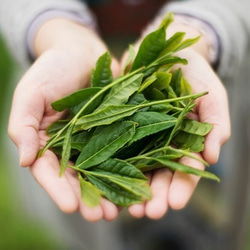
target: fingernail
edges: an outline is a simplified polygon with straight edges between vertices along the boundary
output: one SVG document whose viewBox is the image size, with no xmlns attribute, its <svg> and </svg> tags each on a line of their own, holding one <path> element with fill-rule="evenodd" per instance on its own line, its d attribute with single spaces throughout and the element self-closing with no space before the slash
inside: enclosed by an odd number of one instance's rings
<svg viewBox="0 0 250 250">
<path fill-rule="evenodd" d="M 19 163 L 22 167 L 26 167 L 27 165 L 25 163 L 25 150 L 21 145 L 19 148 Z"/>
</svg>

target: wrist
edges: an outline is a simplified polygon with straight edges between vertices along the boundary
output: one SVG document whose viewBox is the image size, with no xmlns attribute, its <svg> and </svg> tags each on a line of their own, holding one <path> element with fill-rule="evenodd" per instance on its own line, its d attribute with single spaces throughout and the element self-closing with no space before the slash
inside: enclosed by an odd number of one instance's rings
<svg viewBox="0 0 250 250">
<path fill-rule="evenodd" d="M 104 43 L 93 29 L 70 20 L 65 19 L 61 18 L 57 18 L 49 20 L 40 26 L 34 38 L 33 46 L 33 50 L 35 58 L 39 57 L 40 55 L 49 50 L 54 50 L 68 52 L 78 57 L 85 56 L 89 55 L 89 59 L 94 61 L 107 49 Z"/>
<path fill-rule="evenodd" d="M 174 22 L 169 26 L 168 31 L 168 36 L 173 35 L 177 31 L 182 31 L 186 33 L 185 38 L 189 38 L 200 37 L 199 41 L 195 44 L 187 49 L 193 50 L 202 56 L 208 63 L 212 65 L 216 65 L 218 61 L 219 55 L 219 41 L 217 35 L 211 26 L 205 22 L 201 20 L 191 16 L 185 15 L 180 15 L 176 14 Z"/>
</svg>

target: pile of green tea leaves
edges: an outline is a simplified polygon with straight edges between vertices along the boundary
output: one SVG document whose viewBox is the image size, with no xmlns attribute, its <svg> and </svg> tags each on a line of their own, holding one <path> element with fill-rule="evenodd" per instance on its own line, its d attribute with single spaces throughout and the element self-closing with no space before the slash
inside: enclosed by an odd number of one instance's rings
<svg viewBox="0 0 250 250">
<path fill-rule="evenodd" d="M 113 78 L 110 66 L 112 58 L 109 52 L 104 53 L 98 60 L 92 74 L 90 87 L 82 89 L 52 103 L 53 110 L 60 111 L 69 110 L 70 116 L 65 120 L 59 120 L 48 127 L 47 132 L 50 137 L 45 147 L 39 151 L 39 157 L 48 149 L 52 150 L 60 159 L 61 168 L 60 172 L 61 176 L 67 167 L 77 170 L 81 188 L 83 202 L 90 206 L 97 206 L 103 196 L 115 204 L 122 206 L 128 206 L 136 203 L 140 203 L 151 198 L 151 192 L 145 172 L 151 170 L 166 167 L 173 171 L 177 170 L 188 174 L 192 174 L 211 179 L 220 180 L 213 173 L 196 169 L 178 162 L 181 157 L 186 156 L 194 158 L 208 165 L 205 161 L 195 157 L 193 152 L 201 152 L 204 148 L 204 137 L 212 130 L 212 125 L 187 118 L 187 114 L 192 111 L 195 106 L 195 100 L 208 92 L 193 94 L 191 88 L 180 69 L 173 70 L 173 66 L 177 64 L 187 64 L 187 60 L 173 55 L 177 52 L 195 43 L 200 38 L 184 39 L 185 32 L 178 32 L 168 39 L 166 37 L 167 26 L 173 21 L 173 14 L 166 15 L 159 28 L 146 36 L 140 46 L 137 53 L 133 47 L 129 46 L 128 58 L 122 74 L 118 78 Z"/>
</svg>

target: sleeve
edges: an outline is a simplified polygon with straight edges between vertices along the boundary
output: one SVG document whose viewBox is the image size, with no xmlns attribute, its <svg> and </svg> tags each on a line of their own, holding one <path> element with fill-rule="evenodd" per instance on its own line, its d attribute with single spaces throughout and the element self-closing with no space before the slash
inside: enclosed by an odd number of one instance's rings
<svg viewBox="0 0 250 250">
<path fill-rule="evenodd" d="M 180 14 L 194 17 L 205 22 L 206 24 L 210 25 L 218 37 L 220 46 L 219 63 L 217 71 L 220 76 L 224 78 L 231 78 L 236 71 L 242 64 L 249 49 L 250 25 L 250 16 L 248 12 L 250 3 L 246 0 L 240 0 L 236 1 L 232 0 L 192 0 L 188 1 L 174 1 L 164 6 L 160 13 L 163 14 L 170 11 L 176 14 Z"/>
<path fill-rule="evenodd" d="M 23 65 L 29 65 L 31 61 L 29 55 L 27 39 L 30 26 L 38 17 L 44 18 L 44 13 L 48 13 L 48 15 L 52 15 L 68 17 L 71 15 L 78 19 L 79 22 L 85 23 L 88 25 L 92 25 L 95 23 L 95 19 L 89 10 L 87 6 L 83 1 L 73 0 L 17 0 L 19 1 L 11 0 L 0 0 L 0 30 L 8 46 L 14 57 L 19 62 Z"/>
</svg>

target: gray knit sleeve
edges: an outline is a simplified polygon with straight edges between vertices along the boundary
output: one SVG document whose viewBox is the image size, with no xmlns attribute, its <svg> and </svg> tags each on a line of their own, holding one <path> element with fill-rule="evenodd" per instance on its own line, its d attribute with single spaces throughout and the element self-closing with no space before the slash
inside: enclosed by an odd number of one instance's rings
<svg viewBox="0 0 250 250">
<path fill-rule="evenodd" d="M 173 2 L 165 6 L 161 11 L 163 13 L 169 12 L 169 11 L 180 14 L 189 15 L 200 19 L 209 24 L 217 34 L 220 44 L 220 49 L 219 64 L 217 71 L 220 76 L 224 78 L 231 78 L 238 68 L 240 67 L 249 48 L 250 26 L 250 17 L 248 11 L 250 6 L 248 0 L 240 0 L 236 1 L 232 0 L 193 0 L 187 1 Z"/>
<path fill-rule="evenodd" d="M 33 21 L 38 16 L 42 13 L 46 11 L 53 11 L 53 10 L 71 13 L 77 16 L 83 20 L 91 21 L 92 17 L 93 18 L 86 5 L 82 1 L 72 0 L 18 0 L 0 0 L 0 29 L 13 55 L 22 65 L 24 64 L 28 65 L 30 62 L 29 54 L 27 50 L 27 34 L 29 27 Z"/>
</svg>

